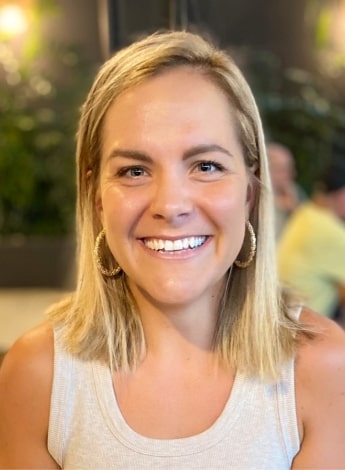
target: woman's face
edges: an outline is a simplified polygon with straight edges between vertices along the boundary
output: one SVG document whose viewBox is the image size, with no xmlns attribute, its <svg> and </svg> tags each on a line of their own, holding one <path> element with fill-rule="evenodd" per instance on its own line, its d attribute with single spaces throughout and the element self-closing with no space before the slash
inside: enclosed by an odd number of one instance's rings
<svg viewBox="0 0 345 470">
<path fill-rule="evenodd" d="M 217 295 L 226 273 L 238 254 L 243 242 L 246 221 L 253 193 L 233 121 L 233 114 L 224 93 L 207 78 L 194 69 L 181 67 L 152 78 L 125 92 L 116 99 L 105 116 L 102 136 L 100 182 L 96 198 L 96 207 L 107 236 L 107 242 L 115 258 L 128 277 L 129 284 L 140 305 L 140 296 L 160 305 L 189 304 Z"/>
</svg>

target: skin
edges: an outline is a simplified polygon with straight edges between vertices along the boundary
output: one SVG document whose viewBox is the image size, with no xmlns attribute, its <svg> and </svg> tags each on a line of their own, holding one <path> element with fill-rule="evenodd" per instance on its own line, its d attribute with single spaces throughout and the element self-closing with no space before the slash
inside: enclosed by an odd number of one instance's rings
<svg viewBox="0 0 345 470">
<path fill-rule="evenodd" d="M 106 230 L 108 243 L 118 262 L 127 274 L 138 303 L 145 297 L 160 308 L 176 304 L 176 299 L 180 299 L 181 306 L 197 301 L 202 304 L 218 294 L 225 273 L 236 257 L 242 245 L 250 199 L 253 195 L 249 185 L 250 178 L 244 162 L 240 146 L 229 115 L 230 108 L 222 92 L 199 74 L 190 70 L 181 69 L 154 78 L 120 96 L 108 111 L 104 124 L 100 184 L 97 205 L 101 221 Z M 206 242 L 198 248 L 168 252 L 154 251 L 145 244 L 145 240 L 182 240 L 192 236 L 207 237 Z M 203 272 L 198 283 L 190 281 Z"/>
<path fill-rule="evenodd" d="M 27 333 L 15 343 L 6 355 L 0 370 L 0 469 L 53 469 L 59 467 L 47 451 L 47 439 L 49 416 L 51 387 L 53 376 L 53 338 L 51 329 L 46 325 L 42 325 Z"/>
<path fill-rule="evenodd" d="M 305 469 L 345 469 L 345 451 L 343 439 L 345 430 L 345 337 L 344 330 L 326 317 L 321 317 L 309 311 L 305 311 L 301 320 L 314 326 L 321 332 L 314 341 L 303 341 L 299 351 L 296 363 L 296 394 L 297 414 L 300 424 L 300 433 L 302 441 L 301 450 L 294 460 L 292 468 Z"/>
<path fill-rule="evenodd" d="M 136 431 L 149 437 L 170 438 L 186 437 L 207 429 L 221 413 L 231 391 L 235 372 L 227 370 L 216 358 L 211 348 L 217 302 L 225 273 L 236 257 L 242 244 L 245 221 L 249 214 L 254 192 L 249 173 L 245 167 L 231 119 L 231 110 L 221 92 L 211 83 L 194 71 L 178 69 L 152 79 L 121 96 L 111 107 L 106 117 L 103 133 L 101 176 L 95 203 L 102 223 L 107 230 L 107 239 L 115 257 L 130 278 L 130 285 L 138 303 L 148 345 L 148 353 L 136 371 L 130 374 L 114 374 L 113 380 L 120 408 L 128 424 Z M 293 468 L 345 468 L 345 454 L 343 440 L 345 433 L 345 334 L 334 322 L 310 312 L 302 312 L 302 319 L 321 331 L 315 340 L 302 340 L 296 363 L 296 395 L 298 422 L 302 443 L 301 450 L 294 460 Z M 58 468 L 46 448 L 49 413 L 49 402 L 53 373 L 53 340 L 50 328 L 43 324 L 18 340 L 7 355 L 0 371 L 0 468 Z M 206 242 L 198 248 L 172 253 L 155 252 L 144 244 L 143 239 L 155 237 L 174 240 L 188 235 L 207 236 Z M 207 162 L 219 160 L 224 164 L 221 172 Z M 225 153 L 219 149 L 205 152 L 205 147 L 214 144 L 226 149 Z M 116 155 L 109 159 L 115 148 Z"/>
</svg>

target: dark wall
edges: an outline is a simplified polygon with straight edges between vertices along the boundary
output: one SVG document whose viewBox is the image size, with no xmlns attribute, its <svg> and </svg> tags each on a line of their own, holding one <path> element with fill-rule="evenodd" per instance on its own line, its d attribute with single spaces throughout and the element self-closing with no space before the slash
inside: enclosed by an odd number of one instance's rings
<svg viewBox="0 0 345 470">
<path fill-rule="evenodd" d="M 244 46 L 271 51 L 279 57 L 283 65 L 301 66 L 307 68 L 313 65 L 313 51 L 311 33 L 308 29 L 306 21 L 307 6 L 310 0 L 141 0 L 57 0 L 61 14 L 48 23 L 50 34 L 67 42 L 81 44 L 90 58 L 98 61 L 104 59 L 109 53 L 129 43 L 140 34 L 164 28 L 193 28 L 210 33 L 221 46 Z"/>
<path fill-rule="evenodd" d="M 69 45 L 73 44 L 79 46 L 85 51 L 85 55 L 92 61 L 98 62 L 102 59 L 102 55 L 100 39 L 99 20 L 99 11 L 98 0 L 56 0 L 57 6 L 57 14 L 53 15 L 47 19 L 43 25 L 43 29 L 48 36 Z"/>
<path fill-rule="evenodd" d="M 312 64 L 311 43 L 305 22 L 307 0 L 172 0 L 107 0 L 109 8 L 109 19 L 110 49 L 115 50 L 124 45 L 128 44 L 138 33 L 151 32 L 160 28 L 194 28 L 210 33 L 221 46 L 247 46 L 263 49 L 267 49 L 278 55 L 284 65 L 304 66 L 308 68 Z"/>
<path fill-rule="evenodd" d="M 108 0 L 109 18 L 109 29 L 110 49 L 115 50 L 122 46 L 131 42 L 138 33 L 147 32 L 152 32 L 156 30 L 169 27 L 169 2 L 166 0 L 150 0 L 146 1 L 130 0 Z"/>
</svg>

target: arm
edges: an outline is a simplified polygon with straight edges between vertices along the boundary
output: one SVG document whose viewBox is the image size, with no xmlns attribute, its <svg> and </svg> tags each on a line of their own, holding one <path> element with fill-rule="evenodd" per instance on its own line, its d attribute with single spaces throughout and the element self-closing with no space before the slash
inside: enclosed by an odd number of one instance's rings
<svg viewBox="0 0 345 470">
<path fill-rule="evenodd" d="M 29 332 L 17 341 L 7 354 L 0 370 L 0 469 L 22 468 L 29 469 L 50 469 L 59 467 L 50 455 L 47 449 L 47 437 L 49 418 L 50 400 L 53 372 L 53 338 L 51 329 L 47 325 L 42 325 Z"/>
<path fill-rule="evenodd" d="M 313 340 L 305 340 L 301 345 L 298 357 L 296 361 L 296 396 L 298 417 L 303 436 L 300 451 L 294 460 L 292 468 L 297 469 L 336 469 L 345 468 L 345 447 L 344 443 L 345 429 L 345 332 L 337 325 L 329 319 L 310 313 L 304 313 L 302 320 L 318 328 L 320 332 Z"/>
</svg>

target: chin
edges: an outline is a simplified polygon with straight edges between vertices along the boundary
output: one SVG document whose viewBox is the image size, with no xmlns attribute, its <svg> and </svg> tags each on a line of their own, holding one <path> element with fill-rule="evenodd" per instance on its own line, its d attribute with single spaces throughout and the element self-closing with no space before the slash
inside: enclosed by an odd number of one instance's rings
<svg viewBox="0 0 345 470">
<path fill-rule="evenodd" d="M 194 293 L 189 290 L 187 292 L 185 288 L 183 289 L 173 289 L 175 290 L 168 289 L 166 292 L 165 289 L 159 289 L 159 292 L 148 291 L 145 296 L 150 299 L 151 303 L 168 307 L 181 307 L 185 305 L 189 305 L 198 300 L 201 296 L 200 294 Z"/>
<path fill-rule="evenodd" d="M 218 283 L 213 286 L 203 286 L 194 281 L 193 283 L 190 282 L 186 283 L 166 282 L 168 283 L 161 282 L 154 286 L 136 286 L 133 292 L 140 306 L 140 297 L 144 298 L 151 304 L 162 310 L 171 309 L 180 309 L 187 307 L 202 305 L 204 306 L 208 304 L 212 299 L 216 298 L 221 286 Z"/>
</svg>

